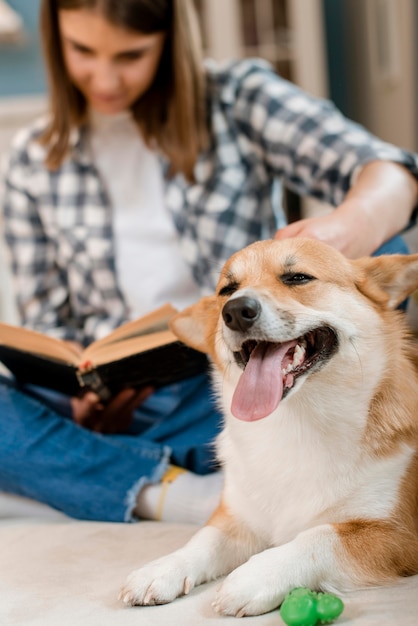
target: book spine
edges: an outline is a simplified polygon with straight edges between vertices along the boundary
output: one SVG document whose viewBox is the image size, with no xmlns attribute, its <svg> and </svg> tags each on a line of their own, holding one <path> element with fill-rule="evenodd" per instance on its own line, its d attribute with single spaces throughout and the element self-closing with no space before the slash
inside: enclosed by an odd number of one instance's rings
<svg viewBox="0 0 418 626">
<path fill-rule="evenodd" d="M 87 370 L 77 370 L 77 378 L 81 388 L 90 390 L 97 394 L 102 402 L 107 403 L 110 399 L 112 394 L 108 388 L 103 383 L 98 372 L 94 369 Z"/>
</svg>

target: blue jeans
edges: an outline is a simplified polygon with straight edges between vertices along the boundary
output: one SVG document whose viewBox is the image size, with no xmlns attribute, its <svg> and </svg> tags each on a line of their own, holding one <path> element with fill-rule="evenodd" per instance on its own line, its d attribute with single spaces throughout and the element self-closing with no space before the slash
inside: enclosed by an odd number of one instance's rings
<svg viewBox="0 0 418 626">
<path fill-rule="evenodd" d="M 386 242 L 376 250 L 373 254 L 373 256 L 387 255 L 394 254 L 409 254 L 409 249 L 404 239 L 399 235 L 398 235 Z M 407 299 L 399 305 L 398 309 L 402 311 L 406 311 L 408 304 L 408 299 Z"/>
<path fill-rule="evenodd" d="M 133 512 L 138 492 L 145 484 L 159 481 L 170 462 L 202 474 L 216 470 L 213 441 L 220 429 L 221 421 L 206 375 L 200 375 L 177 384 L 160 389 L 147 399 L 136 413 L 130 432 L 122 435 L 102 435 L 80 427 L 71 420 L 69 398 L 32 388 L 19 387 L 10 379 L 0 375 L 0 490 L 29 497 L 47 504 L 75 518 L 119 522 L 136 520 Z"/>
<path fill-rule="evenodd" d="M 377 256 L 389 254 L 408 254 L 409 250 L 407 245 L 404 239 L 399 235 L 397 235 L 380 246 L 373 254 L 373 256 Z"/>
<path fill-rule="evenodd" d="M 206 473 L 216 469 L 213 441 L 221 427 L 221 418 L 216 406 L 207 375 L 201 375 L 159 390 L 146 400 L 137 412 L 130 432 L 122 435 L 101 435 L 82 428 L 71 420 L 69 399 L 43 390 L 19 387 L 10 379 L 0 376 L 0 490 L 29 497 L 45 503 L 75 518 L 118 522 L 134 520 L 133 510 L 138 492 L 145 484 L 159 481 L 169 463 L 179 465 L 197 473 Z M 399 236 L 379 248 L 378 254 L 407 253 L 407 247 Z"/>
</svg>

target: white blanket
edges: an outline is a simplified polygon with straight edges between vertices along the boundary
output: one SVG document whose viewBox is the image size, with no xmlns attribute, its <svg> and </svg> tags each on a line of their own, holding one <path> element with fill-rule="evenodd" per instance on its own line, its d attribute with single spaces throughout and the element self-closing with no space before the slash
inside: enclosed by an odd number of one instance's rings
<svg viewBox="0 0 418 626">
<path fill-rule="evenodd" d="M 66 522 L 43 523 L 0 526 L 0 625 L 5 626 L 208 626 L 212 624 L 246 626 L 279 626 L 283 623 L 277 610 L 265 615 L 241 620 L 217 616 L 210 607 L 217 582 L 198 587 L 189 595 L 165 606 L 126 608 L 117 599 L 120 586 L 129 572 L 147 561 L 165 554 L 182 545 L 197 530 L 192 526 L 168 524 L 158 522 L 140 523 L 131 525 L 81 522 Z M 346 608 L 335 625 L 348 626 L 418 626 L 418 575 L 397 585 L 384 588 L 366 590 L 342 596 Z"/>
</svg>

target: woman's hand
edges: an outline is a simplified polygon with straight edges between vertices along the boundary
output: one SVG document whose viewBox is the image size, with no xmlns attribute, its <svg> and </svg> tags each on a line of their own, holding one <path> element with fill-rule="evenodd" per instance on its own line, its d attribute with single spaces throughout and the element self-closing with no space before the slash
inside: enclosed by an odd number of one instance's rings
<svg viewBox="0 0 418 626">
<path fill-rule="evenodd" d="M 418 198 L 418 182 L 407 169 L 397 163 L 374 161 L 364 166 L 342 204 L 331 213 L 294 222 L 276 233 L 276 239 L 283 239 L 291 237 L 304 237 L 318 239 L 332 246 L 351 259 L 369 255 L 389 239 L 404 229 L 407 225 Z"/>
<path fill-rule="evenodd" d="M 71 399 L 71 403 L 74 421 L 83 427 L 93 431 L 105 434 L 113 434 L 126 432 L 133 418 L 133 411 L 155 390 L 150 387 L 146 387 L 140 390 L 132 389 L 124 389 L 118 394 L 106 405 L 102 404 L 98 395 L 93 392 L 88 392 L 81 397 L 75 397 Z"/>
<path fill-rule="evenodd" d="M 281 240 L 294 237 L 301 237 L 319 240 L 337 249 L 350 259 L 371 254 L 374 250 L 374 240 L 368 232 L 368 224 L 365 216 L 360 210 L 360 215 L 357 215 L 356 207 L 346 210 L 343 205 L 329 214 L 299 220 L 279 230 L 275 235 L 275 239 Z"/>
</svg>

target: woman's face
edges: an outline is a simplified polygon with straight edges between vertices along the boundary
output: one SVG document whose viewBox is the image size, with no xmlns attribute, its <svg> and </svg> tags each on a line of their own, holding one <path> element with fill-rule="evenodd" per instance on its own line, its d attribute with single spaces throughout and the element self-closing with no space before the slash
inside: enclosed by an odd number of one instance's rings
<svg viewBox="0 0 418 626">
<path fill-rule="evenodd" d="M 128 109 L 151 86 L 157 71 L 163 50 L 165 33 L 143 34 L 115 26 L 106 20 L 100 13 L 85 9 L 59 10 L 59 24 L 66 67 L 73 84 L 81 91 L 90 107 L 104 114 L 114 114 Z"/>
</svg>

